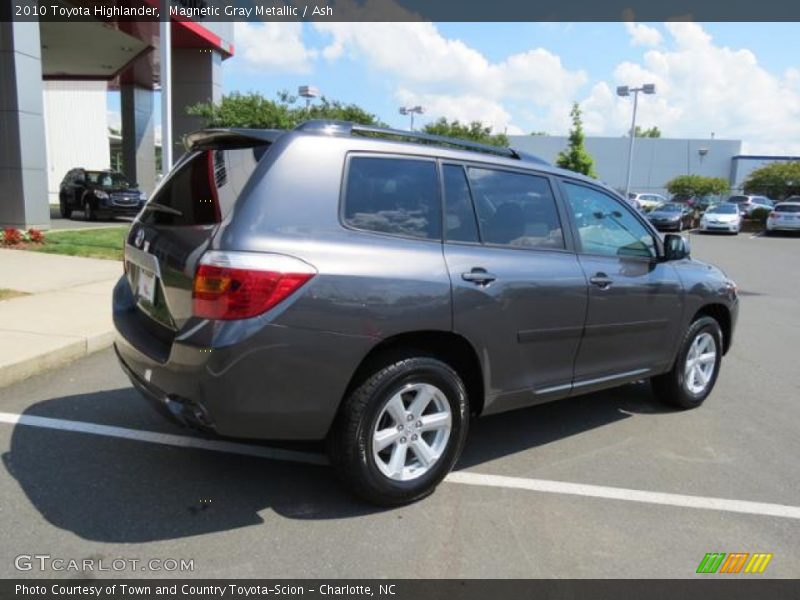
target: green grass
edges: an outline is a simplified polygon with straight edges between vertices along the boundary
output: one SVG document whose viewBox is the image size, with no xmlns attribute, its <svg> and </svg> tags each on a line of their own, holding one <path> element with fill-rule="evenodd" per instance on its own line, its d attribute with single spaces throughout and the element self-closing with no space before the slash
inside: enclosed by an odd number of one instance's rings
<svg viewBox="0 0 800 600">
<path fill-rule="evenodd" d="M 124 240 L 128 230 L 128 227 L 111 227 L 105 228 L 55 232 L 46 232 L 44 244 L 33 244 L 25 249 L 47 253 L 117 260 L 122 260 Z"/>
</svg>

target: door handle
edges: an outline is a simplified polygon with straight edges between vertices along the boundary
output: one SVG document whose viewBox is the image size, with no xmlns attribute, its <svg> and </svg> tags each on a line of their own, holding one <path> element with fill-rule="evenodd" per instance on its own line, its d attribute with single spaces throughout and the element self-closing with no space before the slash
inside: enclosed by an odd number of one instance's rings
<svg viewBox="0 0 800 600">
<path fill-rule="evenodd" d="M 484 268 L 476 267 L 469 272 L 462 273 L 461 276 L 463 280 L 481 285 L 486 285 L 496 280 L 497 276 L 488 272 Z"/>
<path fill-rule="evenodd" d="M 590 283 L 602 289 L 606 289 L 612 285 L 613 280 L 604 273 L 600 272 L 594 276 L 589 279 Z"/>
</svg>

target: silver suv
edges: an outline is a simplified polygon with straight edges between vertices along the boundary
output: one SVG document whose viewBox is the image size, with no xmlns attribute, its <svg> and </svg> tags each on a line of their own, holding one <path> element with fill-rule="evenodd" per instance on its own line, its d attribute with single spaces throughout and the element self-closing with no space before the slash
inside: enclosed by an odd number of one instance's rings
<svg viewBox="0 0 800 600">
<path fill-rule="evenodd" d="M 681 408 L 698 407 L 714 388 L 722 356 L 730 347 L 738 309 L 736 285 L 717 269 L 691 259 L 683 237 L 671 234 L 662 239 L 644 217 L 598 182 L 510 150 L 450 139 L 338 122 L 308 122 L 292 131 L 207 130 L 188 137 L 189 150 L 161 184 L 130 229 L 125 248 L 125 274 L 114 289 L 113 308 L 119 361 L 135 386 L 169 415 L 188 425 L 227 436 L 281 440 L 327 440 L 332 463 L 349 488 L 370 501 L 388 506 L 409 502 L 429 494 L 457 462 L 470 419 L 650 378 L 656 396 Z"/>
</svg>

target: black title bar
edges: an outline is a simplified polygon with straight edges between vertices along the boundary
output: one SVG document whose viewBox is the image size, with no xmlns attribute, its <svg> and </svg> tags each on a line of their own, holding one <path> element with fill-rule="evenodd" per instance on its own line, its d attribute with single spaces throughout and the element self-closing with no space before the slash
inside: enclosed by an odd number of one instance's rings
<svg viewBox="0 0 800 600">
<path fill-rule="evenodd" d="M 420 21 L 448 22 L 605 22 L 631 21 L 646 22 L 675 20 L 706 22 L 751 22 L 800 21 L 800 2 L 796 0 L 609 0 L 323 0 L 316 1 L 294 0 L 169 0 L 166 11 L 161 10 L 161 0 L 1 0 L 0 5 L 0 21 L 18 20 L 27 21 L 151 21 L 188 18 L 197 21 L 271 21 L 396 22 Z"/>
<path fill-rule="evenodd" d="M 114 580 L 82 579 L 0 580 L 0 599 L 63 600 L 85 600 L 89 598 L 100 600 L 206 600 L 227 599 L 270 600 L 274 598 L 333 600 L 372 598 L 384 600 L 485 600 L 489 598 L 521 600 L 585 600 L 602 599 L 625 600 L 631 599 L 664 600 L 751 600 L 755 598 L 778 600 L 797 598 L 798 581 L 794 580 L 772 580 L 748 577 L 726 579 L 705 576 L 692 580 L 390 580 L 237 580 L 233 579 L 197 580 Z"/>
</svg>

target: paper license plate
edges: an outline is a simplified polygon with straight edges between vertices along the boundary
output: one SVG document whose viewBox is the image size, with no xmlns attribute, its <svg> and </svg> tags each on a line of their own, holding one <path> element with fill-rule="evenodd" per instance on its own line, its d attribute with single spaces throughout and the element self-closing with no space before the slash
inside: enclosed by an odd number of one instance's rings
<svg viewBox="0 0 800 600">
<path fill-rule="evenodd" d="M 154 304 L 156 283 L 156 275 L 143 269 L 140 269 L 138 280 L 137 293 L 140 298 L 146 300 L 151 304 Z"/>
</svg>

